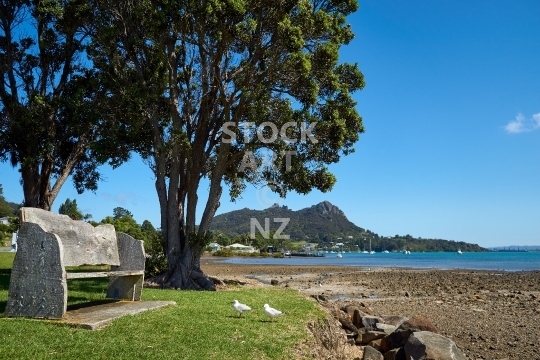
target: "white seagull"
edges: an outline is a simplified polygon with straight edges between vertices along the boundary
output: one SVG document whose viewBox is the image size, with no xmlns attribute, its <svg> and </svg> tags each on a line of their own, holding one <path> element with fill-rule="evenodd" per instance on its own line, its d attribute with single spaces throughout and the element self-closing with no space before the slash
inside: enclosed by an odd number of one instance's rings
<svg viewBox="0 0 540 360">
<path fill-rule="evenodd" d="M 271 322 L 273 322 L 273 318 L 284 314 L 283 312 L 278 310 L 271 307 L 267 304 L 264 304 L 264 309 L 265 313 L 271 317 Z"/>
<path fill-rule="evenodd" d="M 241 317 L 244 312 L 251 311 L 252 309 L 252 308 L 246 305 L 241 303 L 236 300 L 234 300 L 233 303 L 233 307 L 235 310 L 239 312 L 239 317 Z"/>
</svg>

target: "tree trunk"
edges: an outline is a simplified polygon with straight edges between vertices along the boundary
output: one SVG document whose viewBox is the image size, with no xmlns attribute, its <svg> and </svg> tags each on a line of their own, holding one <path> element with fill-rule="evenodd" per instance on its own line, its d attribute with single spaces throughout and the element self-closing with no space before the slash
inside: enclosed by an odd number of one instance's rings
<svg viewBox="0 0 540 360">
<path fill-rule="evenodd" d="M 164 288 L 171 288 L 185 290 L 200 290 L 215 291 L 215 283 L 206 277 L 200 267 L 200 261 L 201 251 L 198 249 L 192 249 L 190 245 L 186 242 L 181 255 L 177 259 L 173 266 L 166 272 L 158 276 L 151 281 L 159 284 Z"/>
</svg>

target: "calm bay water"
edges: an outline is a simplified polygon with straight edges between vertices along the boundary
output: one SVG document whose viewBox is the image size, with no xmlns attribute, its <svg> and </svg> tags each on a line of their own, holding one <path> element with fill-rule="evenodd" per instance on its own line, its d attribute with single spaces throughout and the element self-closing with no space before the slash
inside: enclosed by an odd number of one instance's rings
<svg viewBox="0 0 540 360">
<path fill-rule="evenodd" d="M 373 254 L 355 253 L 344 253 L 340 259 L 334 253 L 329 253 L 324 257 L 296 257 L 279 259 L 269 258 L 256 258 L 242 257 L 228 259 L 224 262 L 239 264 L 264 264 L 287 265 L 335 265 L 369 267 L 393 267 L 416 268 L 459 269 L 493 270 L 520 271 L 540 270 L 540 252 L 499 252 L 477 253 L 464 253 L 460 256 L 456 253 L 444 253 L 412 253 L 408 255 L 401 253 L 377 253 Z"/>
</svg>

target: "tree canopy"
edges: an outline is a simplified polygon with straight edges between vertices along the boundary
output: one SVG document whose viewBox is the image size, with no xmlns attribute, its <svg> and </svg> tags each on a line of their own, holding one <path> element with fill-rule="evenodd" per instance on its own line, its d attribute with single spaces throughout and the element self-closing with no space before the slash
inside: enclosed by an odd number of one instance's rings
<svg viewBox="0 0 540 360">
<path fill-rule="evenodd" d="M 113 217 L 115 220 L 127 217 L 133 218 L 133 214 L 128 210 L 124 208 L 120 207 L 117 207 L 113 209 Z"/>
<path fill-rule="evenodd" d="M 95 190 L 101 177 L 96 168 L 108 159 L 115 165 L 126 159 L 128 154 L 122 142 L 109 143 L 115 126 L 105 122 L 96 109 L 102 105 L 106 109 L 107 98 L 99 84 L 99 80 L 86 54 L 95 27 L 94 18 L 95 4 L 77 0 L 73 1 L 50 0 L 46 1 L 12 0 L 0 2 L 0 161 L 9 161 L 14 167 L 19 166 L 24 197 L 24 205 L 49 210 L 62 186 L 71 174 L 76 189 L 80 193 L 86 189 Z"/>
<path fill-rule="evenodd" d="M 61 214 L 68 215 L 71 219 L 76 220 L 87 220 L 93 217 L 89 214 L 83 214 L 79 209 L 75 199 L 74 200 L 66 199 L 66 201 L 60 206 L 58 211 L 60 215 Z"/>
<path fill-rule="evenodd" d="M 223 0 L 171 2 L 140 0 L 127 3 L 99 1 L 100 26 L 90 53 L 94 65 L 108 80 L 109 95 L 122 111 L 114 114 L 116 118 L 141 131 L 139 150 L 156 175 L 156 187 L 161 209 L 161 228 L 170 271 L 161 279 L 165 285 L 181 288 L 213 288 L 201 274 L 198 260 L 206 241 L 210 223 L 219 205 L 224 183 L 229 186 L 231 199 L 237 199 L 248 184 L 268 184 L 283 196 L 290 191 L 306 194 L 313 189 L 329 191 L 337 180 L 327 167 L 351 152 L 363 127 L 350 94 L 365 87 L 363 77 L 356 64 L 339 63 L 339 47 L 349 43 L 354 35 L 345 17 L 358 9 L 357 0 L 282 0 L 267 2 L 245 0 L 227 1 Z M 200 223 L 196 227 L 197 192 L 203 178 L 209 179 L 209 194 Z"/>
</svg>

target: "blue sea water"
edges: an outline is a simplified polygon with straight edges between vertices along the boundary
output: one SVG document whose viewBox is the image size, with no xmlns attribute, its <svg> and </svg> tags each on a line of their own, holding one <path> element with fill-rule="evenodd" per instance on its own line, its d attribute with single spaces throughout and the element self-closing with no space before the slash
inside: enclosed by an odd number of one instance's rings
<svg viewBox="0 0 540 360">
<path fill-rule="evenodd" d="M 239 264 L 263 264 L 286 265 L 328 265 L 370 267 L 432 268 L 441 269 L 465 269 L 511 271 L 523 271 L 540 270 L 540 252 L 500 252 L 470 253 L 464 252 L 461 256 L 456 253 L 445 252 L 413 253 L 408 255 L 401 253 L 377 253 L 373 254 L 355 253 L 343 253 L 341 258 L 337 257 L 335 253 L 329 253 L 324 257 L 297 257 L 277 259 L 271 258 L 257 258 L 241 257 L 228 259 L 224 262 Z"/>
</svg>

